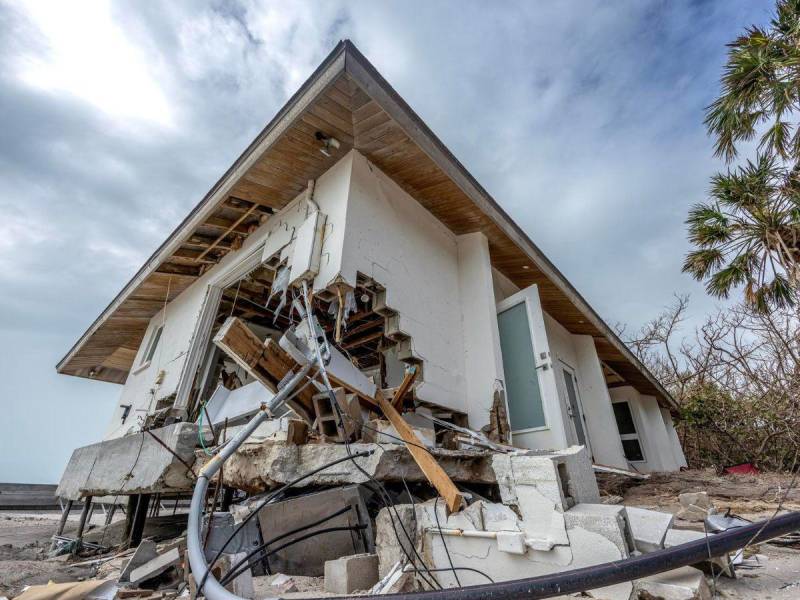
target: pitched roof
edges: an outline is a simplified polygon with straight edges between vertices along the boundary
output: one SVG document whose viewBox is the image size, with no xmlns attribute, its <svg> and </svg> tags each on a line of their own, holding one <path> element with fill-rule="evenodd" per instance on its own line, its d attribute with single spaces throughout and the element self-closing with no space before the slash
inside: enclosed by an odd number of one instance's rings
<svg viewBox="0 0 800 600">
<path fill-rule="evenodd" d="M 492 264 L 521 288 L 537 283 L 543 308 L 572 333 L 592 336 L 601 360 L 612 375 L 644 393 L 657 396 L 662 404 L 675 406 L 672 398 L 560 272 L 453 155 L 349 40 L 341 41 L 198 204 L 149 259 L 56 366 L 60 373 L 124 383 L 151 317 L 161 309 L 166 299 L 172 300 L 253 231 L 261 215 L 279 210 L 352 148 L 357 149 L 392 178 L 456 235 L 481 231 L 488 237 Z M 336 138 L 342 144 L 329 158 L 320 153 L 317 131 Z"/>
</svg>

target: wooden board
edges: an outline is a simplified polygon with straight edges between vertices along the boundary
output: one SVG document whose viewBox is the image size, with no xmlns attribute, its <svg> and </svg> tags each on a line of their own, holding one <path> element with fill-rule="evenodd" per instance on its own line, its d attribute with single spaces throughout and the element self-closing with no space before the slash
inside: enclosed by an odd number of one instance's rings
<svg viewBox="0 0 800 600">
<path fill-rule="evenodd" d="M 277 392 L 277 385 L 289 371 L 299 368 L 297 364 L 277 343 L 270 339 L 265 344 L 237 317 L 229 317 L 212 341 L 253 377 L 273 392 Z M 305 421 L 312 425 L 315 417 L 312 398 L 314 391 L 311 386 L 306 386 L 294 398 L 286 403 Z"/>
<path fill-rule="evenodd" d="M 456 512 L 460 509 L 464 501 L 463 496 L 444 470 L 430 453 L 425 449 L 424 444 L 416 435 L 413 430 L 392 405 L 389 401 L 384 398 L 382 391 L 378 390 L 375 397 L 376 402 L 384 414 L 406 443 L 407 448 L 422 471 L 430 482 L 444 499 L 450 512 Z"/>
</svg>

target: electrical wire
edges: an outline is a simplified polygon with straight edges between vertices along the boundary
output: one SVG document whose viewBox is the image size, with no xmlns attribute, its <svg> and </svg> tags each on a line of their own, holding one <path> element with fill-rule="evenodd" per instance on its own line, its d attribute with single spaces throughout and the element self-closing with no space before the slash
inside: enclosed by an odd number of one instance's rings
<svg viewBox="0 0 800 600">
<path fill-rule="evenodd" d="M 231 566 L 230 571 L 236 570 L 243 564 L 250 561 L 254 556 L 265 549 L 270 545 L 287 537 L 319 525 L 352 510 L 352 505 L 349 505 L 331 514 L 312 523 L 304 525 L 274 537 L 260 545 L 235 564 Z"/>
<path fill-rule="evenodd" d="M 337 427 L 341 434 L 348 456 L 352 455 L 348 436 L 343 423 L 343 413 L 329 380 L 325 364 L 320 347 L 320 339 L 328 344 L 323 329 L 318 336 L 316 325 L 316 320 L 313 314 L 308 296 L 307 282 L 303 282 L 303 291 L 302 295 L 305 306 L 306 315 L 309 327 L 310 337 L 313 342 L 318 365 L 317 376 L 321 376 L 323 384 L 327 391 L 331 405 L 337 416 Z M 427 566 L 417 550 L 414 543 L 404 526 L 398 512 L 385 487 L 353 460 L 354 466 L 375 485 L 379 492 L 378 496 L 383 502 L 388 511 L 391 523 L 400 547 L 411 564 L 415 566 L 415 562 L 405 549 L 396 528 L 392 514 L 393 510 L 413 552 L 426 570 Z M 432 588 L 441 586 L 433 575 L 427 571 L 428 576 L 432 579 L 433 583 L 425 576 L 419 576 L 424 581 Z"/>
<path fill-rule="evenodd" d="M 467 567 L 446 567 L 442 568 L 433 568 L 428 570 L 434 572 L 439 572 L 460 571 L 467 571 L 476 573 L 484 577 L 493 584 L 496 583 L 488 574 L 475 568 Z M 417 571 L 416 569 L 413 570 Z"/>
<path fill-rule="evenodd" d="M 348 456 L 334 460 L 308 472 L 285 484 L 273 492 L 237 526 L 223 544 L 209 563 L 205 573 L 198 587 L 197 594 L 199 595 L 213 567 L 224 552 L 227 547 L 252 518 L 265 506 L 288 489 L 305 479 L 330 467 L 353 459 Z M 366 450 L 356 454 L 357 458 L 371 455 L 374 451 L 370 450 Z"/>
<path fill-rule="evenodd" d="M 438 505 L 439 497 L 437 496 L 434 502 L 434 514 L 437 526 L 441 539 L 443 545 L 448 559 L 449 564 L 455 578 L 458 587 L 463 587 L 459 579 L 456 568 L 454 566 L 440 523 L 438 513 Z"/>
<path fill-rule="evenodd" d="M 298 537 L 272 549 L 265 554 L 263 558 L 266 558 L 288 547 L 311 538 L 324 534 L 343 531 L 360 531 L 366 529 L 367 525 L 363 524 L 355 525 L 340 526 L 325 528 L 313 531 Z M 248 563 L 240 566 L 238 572 L 230 571 L 220 580 L 220 584 L 224 586 L 231 581 L 250 568 Z"/>
</svg>

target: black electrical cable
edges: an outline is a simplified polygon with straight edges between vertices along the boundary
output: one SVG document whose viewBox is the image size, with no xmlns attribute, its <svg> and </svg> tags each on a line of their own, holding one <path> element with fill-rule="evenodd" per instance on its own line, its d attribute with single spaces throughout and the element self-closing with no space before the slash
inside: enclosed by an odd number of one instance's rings
<svg viewBox="0 0 800 600">
<path fill-rule="evenodd" d="M 328 344 L 323 330 L 317 331 L 317 323 L 310 306 L 306 288 L 304 283 L 304 294 L 305 310 L 317 357 L 320 364 L 317 374 L 322 376 L 322 382 L 326 390 L 331 404 L 337 416 L 337 428 L 340 432 L 349 456 L 352 456 L 348 435 L 344 427 L 343 418 L 343 412 L 327 377 L 324 361 L 320 347 L 320 343 Z M 391 513 L 393 509 L 403 532 L 411 545 L 413 552 L 419 559 L 423 567 L 427 568 L 422 558 L 418 552 L 402 522 L 396 508 L 384 486 L 375 480 L 373 476 L 362 468 L 354 459 L 353 465 L 370 481 L 374 483 L 378 492 L 378 497 L 382 499 L 389 515 L 392 526 L 401 549 L 409 561 L 414 565 L 414 561 L 410 556 L 403 545 L 396 527 Z M 441 587 L 433 575 L 428 573 L 434 582 L 435 586 L 423 576 L 420 578 L 431 587 Z"/>
<path fill-rule="evenodd" d="M 236 536 L 255 515 L 265 506 L 281 493 L 305 479 L 332 466 L 346 461 L 353 460 L 353 457 L 347 456 L 330 462 L 308 472 L 285 484 L 272 493 L 237 526 L 218 551 L 208 565 L 205 573 L 198 587 L 197 594 L 199 595 L 213 567 L 228 546 Z M 375 450 L 365 450 L 355 454 L 356 457 L 364 457 L 372 454 Z"/>
<path fill-rule="evenodd" d="M 352 510 L 352 505 L 349 505 L 331 514 L 316 521 L 299 527 L 274 537 L 258 546 L 250 552 L 243 558 L 235 564 L 230 567 L 229 571 L 234 571 L 244 564 L 249 563 L 251 558 L 272 544 L 285 538 L 319 525 Z"/>
<path fill-rule="evenodd" d="M 405 548 L 396 527 L 392 512 L 393 510 L 401 529 L 409 543 L 412 551 L 426 571 L 428 576 L 420 574 L 420 578 L 432 589 L 443 588 L 432 574 L 417 550 L 415 542 L 408 533 L 396 508 L 384 485 L 379 482 L 353 460 L 355 467 L 376 486 L 378 495 L 382 500 L 389 516 L 392 527 L 399 545 L 409 563 L 416 566 L 416 563 Z M 330 401 L 337 415 L 337 426 L 342 434 L 347 453 L 351 453 L 348 437 L 343 424 L 343 412 L 332 389 L 323 381 L 326 386 Z M 429 580 L 428 575 L 433 582 Z"/>
<path fill-rule="evenodd" d="M 452 570 L 459 571 L 467 571 L 476 573 L 484 577 L 494 584 L 495 582 L 489 575 L 477 569 L 469 567 L 453 567 L 455 568 L 447 567 L 442 568 L 438 568 L 428 569 L 432 572 L 448 572 Z"/>
<path fill-rule="evenodd" d="M 439 530 L 440 537 L 446 553 L 449 564 L 455 578 L 458 587 L 463 587 L 459 579 L 456 568 L 454 566 L 440 523 L 438 515 L 438 503 L 439 497 L 437 496 L 434 502 L 434 514 L 436 522 L 437 527 Z"/>
<path fill-rule="evenodd" d="M 282 550 L 295 544 L 320 535 L 330 533 L 344 531 L 358 531 L 366 529 L 367 525 L 362 524 L 353 525 L 325 528 L 313 531 L 298 537 L 272 549 L 267 552 L 263 557 L 269 557 Z M 220 580 L 220 584 L 224 586 L 249 568 L 248 564 L 240 566 L 238 572 L 230 571 Z"/>
</svg>

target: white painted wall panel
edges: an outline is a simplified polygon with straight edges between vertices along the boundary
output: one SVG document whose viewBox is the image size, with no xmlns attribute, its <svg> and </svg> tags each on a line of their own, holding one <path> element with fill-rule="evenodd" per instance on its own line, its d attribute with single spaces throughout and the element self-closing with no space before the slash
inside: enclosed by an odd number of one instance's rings
<svg viewBox="0 0 800 600">
<path fill-rule="evenodd" d="M 424 382 L 416 389 L 420 398 L 466 413 L 466 384 L 464 376 L 464 353 L 461 329 L 461 305 L 459 295 L 458 249 L 455 236 L 416 201 L 359 153 L 352 151 L 353 165 L 347 214 L 347 235 L 344 241 L 341 270 L 343 280 L 353 286 L 359 270 L 386 287 L 386 304 L 399 313 L 399 329 L 412 337 L 413 353 L 424 360 Z"/>
</svg>

